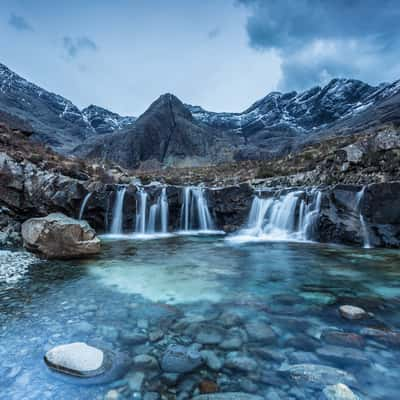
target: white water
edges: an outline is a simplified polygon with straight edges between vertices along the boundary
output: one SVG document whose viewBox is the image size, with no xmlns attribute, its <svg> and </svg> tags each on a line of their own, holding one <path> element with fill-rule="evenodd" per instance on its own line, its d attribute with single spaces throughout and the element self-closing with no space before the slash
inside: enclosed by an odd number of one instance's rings
<svg viewBox="0 0 400 400">
<path fill-rule="evenodd" d="M 364 196 L 364 194 L 366 187 L 364 186 L 361 191 L 357 193 L 356 198 L 356 210 L 359 214 L 360 225 L 361 229 L 361 233 L 363 240 L 363 247 L 365 248 L 369 248 L 373 247 L 371 246 L 369 234 L 368 227 L 361 210 L 361 202 Z"/>
<path fill-rule="evenodd" d="M 183 198 L 181 210 L 181 228 L 184 233 L 200 231 L 203 232 L 210 232 L 214 231 L 214 223 L 209 210 L 204 188 L 198 187 L 185 187 L 183 191 Z"/>
<path fill-rule="evenodd" d="M 315 229 L 315 225 L 320 212 L 322 195 L 320 191 L 314 190 L 309 193 L 302 191 L 295 191 L 276 197 L 272 197 L 264 199 L 256 195 L 253 200 L 246 228 L 239 231 L 238 234 L 232 236 L 228 239 L 235 241 L 272 240 L 286 240 L 302 241 L 312 239 Z"/>
<path fill-rule="evenodd" d="M 126 191 L 126 187 L 118 187 L 115 197 L 113 211 L 112 216 L 111 233 L 114 234 L 122 234 L 123 232 L 123 211 L 124 199 Z"/>
<path fill-rule="evenodd" d="M 82 203 L 79 214 L 79 220 L 81 220 L 83 219 L 83 215 L 87 204 L 92 194 L 92 192 L 89 192 L 85 197 Z"/>
<path fill-rule="evenodd" d="M 136 209 L 136 223 L 135 232 L 137 233 L 144 234 L 146 231 L 146 225 L 147 203 L 147 198 L 148 196 L 146 192 L 141 188 L 138 193 Z"/>
<path fill-rule="evenodd" d="M 168 200 L 166 188 L 162 188 L 161 192 L 156 202 L 148 207 L 148 195 L 144 188 L 140 188 L 138 193 L 136 213 L 135 237 L 140 237 L 147 238 L 147 236 L 156 237 L 161 236 L 158 234 L 167 234 L 168 230 L 168 216 L 169 212 L 168 207 Z"/>
</svg>

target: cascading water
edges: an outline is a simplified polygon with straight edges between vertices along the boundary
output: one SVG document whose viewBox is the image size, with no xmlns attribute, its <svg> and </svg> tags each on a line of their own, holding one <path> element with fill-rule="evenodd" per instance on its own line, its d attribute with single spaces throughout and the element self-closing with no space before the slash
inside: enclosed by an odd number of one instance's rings
<svg viewBox="0 0 400 400">
<path fill-rule="evenodd" d="M 144 234 L 146 231 L 146 225 L 147 203 L 147 196 L 148 196 L 144 189 L 141 188 L 138 193 L 138 196 L 136 210 L 136 223 L 135 232 L 138 233 Z"/>
<path fill-rule="evenodd" d="M 111 233 L 114 234 L 122 234 L 123 232 L 123 208 L 125 195 L 126 191 L 126 187 L 118 187 L 115 197 L 112 216 Z"/>
<path fill-rule="evenodd" d="M 361 232 L 363 239 L 363 247 L 366 248 L 371 248 L 369 233 L 367 225 L 361 210 L 361 202 L 364 196 L 364 194 L 366 187 L 364 186 L 361 191 L 357 193 L 356 198 L 356 210 L 359 214 L 360 225 L 361 227 Z"/>
<path fill-rule="evenodd" d="M 186 232 L 193 231 L 212 231 L 214 228 L 214 224 L 209 210 L 204 188 L 198 187 L 185 187 L 183 191 L 183 198 L 181 212 L 181 229 Z"/>
<path fill-rule="evenodd" d="M 169 212 L 168 207 L 168 200 L 166 188 L 162 188 L 161 192 L 156 202 L 148 207 L 148 195 L 144 188 L 140 188 L 137 195 L 136 220 L 135 233 L 139 235 L 161 233 L 166 234 L 168 231 L 168 216 Z"/>
<path fill-rule="evenodd" d="M 168 229 L 168 216 L 169 218 L 168 200 L 167 195 L 166 188 L 163 188 L 161 194 L 160 199 L 161 219 L 161 232 L 163 233 L 167 233 Z"/>
<path fill-rule="evenodd" d="M 81 205 L 80 211 L 79 214 L 79 220 L 82 220 L 86 206 L 92 194 L 92 192 L 88 192 L 85 197 Z"/>
<path fill-rule="evenodd" d="M 259 194 L 254 197 L 251 208 L 246 228 L 239 231 L 238 235 L 233 237 L 240 240 L 243 238 L 253 239 L 278 240 L 307 240 L 312 238 L 315 231 L 315 225 L 320 212 L 322 195 L 320 191 L 315 190 L 308 193 L 304 191 L 293 191 L 277 197 L 261 198 Z"/>
</svg>

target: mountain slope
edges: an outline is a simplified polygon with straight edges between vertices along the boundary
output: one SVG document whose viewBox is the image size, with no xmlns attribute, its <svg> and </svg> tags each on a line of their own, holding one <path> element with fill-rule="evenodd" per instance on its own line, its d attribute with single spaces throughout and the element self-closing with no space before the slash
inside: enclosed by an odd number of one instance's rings
<svg viewBox="0 0 400 400">
<path fill-rule="evenodd" d="M 104 161 L 111 161 L 130 168 L 144 167 L 157 168 L 163 165 L 173 165 L 177 166 L 206 164 L 223 160 L 232 159 L 232 154 L 226 153 L 216 153 L 219 148 L 230 148 L 232 144 L 228 142 L 226 137 L 217 130 L 195 120 L 189 111 L 178 98 L 170 94 L 165 94 L 155 101 L 144 114 L 137 119 L 134 125 L 130 126 L 118 133 L 107 135 L 90 140 L 76 149 L 76 154 L 80 156 L 89 157 Z"/>
<path fill-rule="evenodd" d="M 47 91 L 17 75 L 4 65 L 0 63 L 0 111 L 11 119 L 16 117 L 32 127 L 33 139 L 48 144 L 60 152 L 68 152 L 89 137 L 94 135 L 111 132 L 133 122 L 129 117 L 121 117 L 104 109 L 89 107 L 81 112 L 72 102 L 56 94 Z"/>
</svg>

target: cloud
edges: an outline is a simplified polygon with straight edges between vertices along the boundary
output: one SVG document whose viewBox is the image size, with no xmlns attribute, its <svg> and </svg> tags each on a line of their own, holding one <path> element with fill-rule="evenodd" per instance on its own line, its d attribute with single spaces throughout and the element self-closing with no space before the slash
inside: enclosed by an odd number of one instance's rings
<svg viewBox="0 0 400 400">
<path fill-rule="evenodd" d="M 96 43 L 88 37 L 84 36 L 76 38 L 73 38 L 69 36 L 65 36 L 63 39 L 63 46 L 67 53 L 70 58 L 76 58 L 81 52 L 86 51 L 97 51 L 98 47 Z"/>
<path fill-rule="evenodd" d="M 396 0 L 337 0 L 333 1 L 309 0 L 237 0 L 251 11 L 247 21 L 247 30 L 250 45 L 257 50 L 273 50 L 281 57 L 282 78 L 280 83 L 281 89 L 302 89 L 318 83 L 325 83 L 328 78 L 340 76 L 354 77 L 374 82 L 399 78 L 400 68 L 400 23 L 400 2 Z"/>
<path fill-rule="evenodd" d="M 219 28 L 215 28 L 211 30 L 208 33 L 208 38 L 212 40 L 213 39 L 214 39 L 219 36 L 221 32 Z"/>
<path fill-rule="evenodd" d="M 9 18 L 8 23 L 11 26 L 15 29 L 19 31 L 33 31 L 34 29 L 24 17 L 16 15 L 12 13 Z"/>
</svg>

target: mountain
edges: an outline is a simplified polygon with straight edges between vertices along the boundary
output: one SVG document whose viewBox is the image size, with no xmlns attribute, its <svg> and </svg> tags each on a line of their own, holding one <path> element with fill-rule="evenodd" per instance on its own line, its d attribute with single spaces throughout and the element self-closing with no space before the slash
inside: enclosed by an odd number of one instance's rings
<svg viewBox="0 0 400 400">
<path fill-rule="evenodd" d="M 131 168 L 154 168 L 162 166 L 193 166 L 245 160 L 266 160 L 298 151 L 307 145 L 337 136 L 373 131 L 388 125 L 397 129 L 400 125 L 400 81 L 375 87 L 354 79 L 334 79 L 322 88 L 318 86 L 302 92 L 271 92 L 241 113 L 220 113 L 208 111 L 199 106 L 187 105 L 171 94 L 164 95 L 155 101 L 143 115 L 138 118 L 121 116 L 101 107 L 93 105 L 81 110 L 70 101 L 58 95 L 49 92 L 27 81 L 0 63 L 0 120 L 12 125 L 17 124 L 20 130 L 31 133 L 33 139 L 49 145 L 57 151 L 114 163 Z"/>
<path fill-rule="evenodd" d="M 221 113 L 209 112 L 198 106 L 187 105 L 195 119 L 215 128 L 243 137 L 246 143 L 237 154 L 238 159 L 264 159 L 276 155 L 287 153 L 306 143 L 321 137 L 349 133 L 355 133 L 363 129 L 370 128 L 381 123 L 400 123 L 400 81 L 375 87 L 357 80 L 347 79 L 334 79 L 323 87 L 316 87 L 300 93 L 294 92 L 285 93 L 273 92 L 258 101 L 242 113 Z"/>
<path fill-rule="evenodd" d="M 116 114 L 96 106 L 90 106 L 82 111 L 69 100 L 63 97 L 45 90 L 19 76 L 4 65 L 0 63 L 0 113 L 7 122 L 17 119 L 24 122 L 32 132 L 32 139 L 48 144 L 59 152 L 68 153 L 79 144 L 89 137 L 99 134 L 109 133 L 119 129 L 134 121 L 132 117 L 122 117 Z"/>
<path fill-rule="evenodd" d="M 132 124 L 136 121 L 136 117 L 125 116 L 121 116 L 118 114 L 110 111 L 101 107 L 95 105 L 91 105 L 81 111 L 84 117 L 84 118 L 96 132 L 98 134 L 105 134 L 120 130 L 127 126 Z"/>
<path fill-rule="evenodd" d="M 162 165 L 184 166 L 189 165 L 193 166 L 207 164 L 232 159 L 232 154 L 218 152 L 219 149 L 228 149 L 235 140 L 221 132 L 194 119 L 191 113 L 178 98 L 171 94 L 163 94 L 136 121 L 134 125 L 130 125 L 118 132 L 90 139 L 76 149 L 75 154 L 82 157 L 114 162 L 129 168 L 145 167 L 150 168 L 158 168 Z"/>
</svg>

